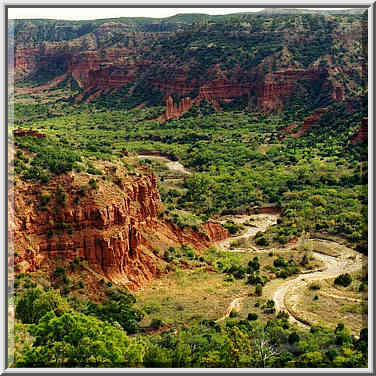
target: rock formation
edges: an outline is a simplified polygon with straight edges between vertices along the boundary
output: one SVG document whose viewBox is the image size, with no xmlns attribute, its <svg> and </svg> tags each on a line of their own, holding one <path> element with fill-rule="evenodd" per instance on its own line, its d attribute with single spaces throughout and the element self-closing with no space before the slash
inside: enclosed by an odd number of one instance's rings
<svg viewBox="0 0 376 376">
<path fill-rule="evenodd" d="M 314 126 L 319 125 L 320 120 L 322 115 L 328 111 L 328 109 L 326 108 L 321 108 L 316 110 L 311 114 L 305 118 L 301 127 L 298 131 L 294 133 L 290 133 L 290 131 L 297 128 L 297 126 L 295 123 L 290 125 L 287 127 L 281 130 L 280 133 L 281 134 L 280 139 L 283 139 L 287 137 L 296 138 L 298 138 L 308 131 Z"/>
<path fill-rule="evenodd" d="M 155 177 L 148 170 L 142 169 L 143 175 L 139 177 L 120 175 L 117 184 L 99 181 L 97 189 L 90 189 L 84 197 L 80 196 L 80 183 L 90 178 L 85 174 L 61 175 L 42 188 L 22 181 L 15 186 L 14 204 L 10 201 L 11 214 L 9 219 L 10 231 L 14 235 L 15 267 L 18 271 L 36 271 L 46 260 L 63 255 L 66 260 L 78 256 L 87 261 L 92 269 L 113 282 L 122 284 L 132 289 L 138 288 L 146 282 L 160 275 L 160 259 L 150 252 L 156 248 L 161 249 L 184 244 L 191 244 L 198 249 L 208 248 L 212 242 L 228 237 L 228 232 L 221 225 L 210 222 L 202 226 L 203 232 L 186 229 L 182 230 L 176 226 L 158 217 L 158 213 L 162 206 Z M 54 200 L 59 184 L 66 192 L 66 201 L 63 206 Z M 41 205 L 41 198 L 43 194 L 51 197 L 46 206 Z M 77 197 L 81 197 L 78 204 Z"/>
<path fill-rule="evenodd" d="M 35 130 L 26 129 L 22 128 L 18 128 L 14 130 L 13 131 L 13 135 L 17 137 L 30 137 L 41 138 L 45 138 L 46 136 L 46 135 Z"/>
<path fill-rule="evenodd" d="M 176 104 L 170 95 L 166 101 L 166 109 L 164 114 L 157 119 L 161 122 L 171 119 L 178 118 L 191 109 L 194 105 L 198 105 L 204 100 L 212 105 L 215 111 L 220 111 L 220 101 L 230 101 L 245 94 L 249 97 L 253 97 L 258 110 L 264 112 L 282 111 L 286 103 L 297 87 L 299 81 L 314 82 L 322 82 L 327 85 L 332 85 L 327 79 L 327 71 L 323 69 L 288 69 L 266 74 L 264 78 L 260 81 L 255 82 L 235 83 L 223 79 L 214 81 L 199 88 L 197 97 L 192 99 L 189 97 L 184 97 Z M 336 101 L 344 101 L 343 87 L 337 86 L 332 88 L 332 98 Z M 169 85 L 167 90 L 172 91 L 172 85 Z M 177 86 L 175 91 L 179 91 L 181 87 Z M 163 85 L 160 90 L 163 90 Z"/>
<path fill-rule="evenodd" d="M 358 131 L 353 137 L 351 141 L 352 144 L 356 144 L 367 140 L 368 138 L 368 119 L 369 118 L 366 117 L 362 118 L 360 127 Z"/>
<path fill-rule="evenodd" d="M 302 80 L 310 82 L 324 80 L 323 72 L 318 70 L 292 69 L 288 69 L 266 74 L 264 80 L 261 84 L 256 86 L 257 100 L 257 107 L 264 112 L 281 111 L 285 102 L 287 101 L 297 87 L 297 81 Z"/>
</svg>

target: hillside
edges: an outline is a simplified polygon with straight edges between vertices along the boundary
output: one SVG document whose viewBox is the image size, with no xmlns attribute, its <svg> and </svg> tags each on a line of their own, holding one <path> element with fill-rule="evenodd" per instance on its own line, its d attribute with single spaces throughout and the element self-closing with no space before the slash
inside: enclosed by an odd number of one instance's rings
<svg viewBox="0 0 376 376">
<path fill-rule="evenodd" d="M 269 11 L 253 14 L 244 13 L 225 16 L 179 15 L 165 19 L 121 18 L 113 20 L 84 21 L 16 20 L 14 24 L 15 72 L 16 84 L 37 86 L 52 81 L 54 85 L 78 87 L 80 92 L 74 98 L 75 102 L 90 102 L 104 97 L 107 104 L 113 99 L 116 103 L 121 99 L 119 106 L 131 107 L 146 103 L 163 105 L 170 95 L 175 102 L 188 97 L 197 102 L 204 99 L 218 109 L 225 103 L 242 100 L 245 107 L 266 111 L 280 111 L 285 107 L 290 107 L 293 94 L 307 96 L 313 107 L 323 106 L 361 92 L 366 81 L 366 32 L 364 16 L 357 14 L 287 14 Z M 186 109 L 167 114 L 167 118 L 180 116 Z"/>
</svg>

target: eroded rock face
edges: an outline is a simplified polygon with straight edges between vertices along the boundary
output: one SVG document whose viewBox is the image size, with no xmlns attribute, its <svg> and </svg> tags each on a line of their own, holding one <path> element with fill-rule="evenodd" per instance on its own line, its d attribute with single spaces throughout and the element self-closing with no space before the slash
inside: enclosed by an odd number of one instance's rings
<svg viewBox="0 0 376 376">
<path fill-rule="evenodd" d="M 221 111 L 220 101 L 230 101 L 243 95 L 248 95 L 249 101 L 256 103 L 256 107 L 259 111 L 266 112 L 282 111 L 287 102 L 296 89 L 299 81 L 314 82 L 322 82 L 331 88 L 331 95 L 334 100 L 339 102 L 344 100 L 344 92 L 341 86 L 331 87 L 326 69 L 315 69 L 288 69 L 266 74 L 262 79 L 253 82 L 235 83 L 223 79 L 214 81 L 199 88 L 197 97 L 192 99 L 189 97 L 183 97 L 178 103 L 174 103 L 173 99 L 170 95 L 166 101 L 166 108 L 165 113 L 157 119 L 161 122 L 165 122 L 166 120 L 178 118 L 191 109 L 194 105 L 198 105 L 204 100 L 212 105 L 215 111 Z M 167 88 L 169 93 L 174 91 L 171 83 L 170 85 L 161 87 L 161 89 Z M 181 91 L 181 86 L 177 85 L 174 92 L 184 92 L 189 89 Z M 190 92 L 194 89 L 190 87 Z"/>
<path fill-rule="evenodd" d="M 213 79 L 202 77 L 188 79 L 187 73 L 175 67 L 172 80 L 160 80 L 156 77 L 147 76 L 147 72 L 155 69 L 156 62 L 146 56 L 142 56 L 142 45 L 137 46 L 137 39 L 141 41 L 145 38 L 161 38 L 158 34 L 129 33 L 124 30 L 123 38 L 131 38 L 128 47 L 105 47 L 105 41 L 113 25 L 108 25 L 94 34 L 89 34 L 71 41 L 53 42 L 44 42 L 37 46 L 31 45 L 17 44 L 15 51 L 15 81 L 34 75 L 39 70 L 51 70 L 51 66 L 58 68 L 59 76 L 51 79 L 51 88 L 54 81 L 57 86 L 66 76 L 70 78 L 80 86 L 81 91 L 75 98 L 75 102 L 89 102 L 113 90 L 117 90 L 126 85 L 130 85 L 130 89 L 141 82 L 146 82 L 162 95 L 166 102 L 166 111 L 158 120 L 162 122 L 179 117 L 204 100 L 217 111 L 221 110 L 220 103 L 233 100 L 243 95 L 248 95 L 249 101 L 258 111 L 267 112 L 282 111 L 286 103 L 295 91 L 300 80 L 309 83 L 321 81 L 329 87 L 331 98 L 335 101 L 343 101 L 345 96 L 344 88 L 333 78 L 333 73 L 325 68 L 312 65 L 304 69 L 288 68 L 264 74 L 257 68 L 250 72 L 238 67 L 231 73 L 230 78 L 223 78 L 223 73 L 210 68 Z M 175 104 L 172 98 L 174 94 L 182 98 Z M 46 89 L 46 83 L 40 89 Z"/>
<path fill-rule="evenodd" d="M 362 118 L 360 127 L 358 131 L 353 137 L 351 141 L 352 144 L 356 144 L 367 140 L 368 138 L 368 118 L 366 117 L 364 118 Z"/>
<path fill-rule="evenodd" d="M 314 126 L 320 125 L 319 124 L 322 115 L 326 113 L 329 110 L 326 108 L 321 108 L 316 110 L 311 114 L 305 118 L 303 123 L 301 127 L 294 133 L 290 133 L 291 131 L 296 129 L 297 125 L 294 123 L 285 128 L 280 131 L 281 134 L 280 139 L 283 139 L 287 137 L 295 138 L 299 138 L 300 137 L 307 132 Z"/>
<path fill-rule="evenodd" d="M 37 186 L 22 182 L 15 187 L 14 208 L 11 212 L 10 229 L 14 239 L 14 249 L 17 255 L 14 259 L 16 271 L 36 271 L 48 259 L 63 255 L 65 259 L 72 259 L 77 256 L 88 261 L 91 268 L 111 281 L 125 285 L 132 289 L 139 288 L 145 283 L 161 274 L 159 266 L 161 260 L 150 251 L 157 248 L 190 244 L 199 249 L 207 248 L 213 242 L 228 236 L 227 230 L 214 223 L 208 223 L 203 226 L 204 231 L 200 232 L 189 229 L 183 230 L 159 218 L 158 213 L 162 207 L 155 176 L 146 170 L 145 175 L 138 177 L 123 176 L 118 184 L 99 182 L 96 190 L 91 190 L 77 203 L 73 202 L 78 195 L 79 184 L 83 178 L 82 174 L 62 175 L 42 188 Z M 67 198 L 64 206 L 59 204 L 54 199 L 58 184 L 65 189 Z M 42 209 L 40 202 L 42 191 L 49 192 L 51 198 L 48 204 Z"/>
<path fill-rule="evenodd" d="M 19 46 L 15 51 L 14 56 L 14 65 L 15 75 L 16 79 L 20 79 L 26 76 L 35 70 L 37 64 L 36 57 L 39 53 L 39 48 Z"/>
<path fill-rule="evenodd" d="M 35 130 L 31 130 L 22 128 L 18 128 L 13 131 L 13 135 L 17 137 L 30 137 L 41 138 L 45 138 L 46 136 L 46 135 Z"/>
<path fill-rule="evenodd" d="M 256 88 L 257 93 L 257 105 L 262 111 L 267 112 L 279 111 L 283 109 L 283 106 L 287 99 L 291 96 L 297 85 L 297 80 L 302 80 L 310 82 L 321 80 L 321 76 L 322 72 L 315 70 L 293 69 L 287 69 L 280 71 L 266 74 L 264 81 L 260 86 Z"/>
<path fill-rule="evenodd" d="M 208 237 L 211 243 L 212 242 L 216 242 L 225 239 L 230 236 L 228 230 L 223 227 L 217 223 L 209 221 L 203 225 L 204 230 Z"/>
</svg>

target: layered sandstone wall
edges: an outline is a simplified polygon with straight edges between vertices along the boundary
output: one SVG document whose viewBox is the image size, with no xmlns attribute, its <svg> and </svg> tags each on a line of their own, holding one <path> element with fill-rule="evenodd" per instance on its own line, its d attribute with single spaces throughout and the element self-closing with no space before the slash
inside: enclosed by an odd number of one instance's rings
<svg viewBox="0 0 376 376">
<path fill-rule="evenodd" d="M 189 228 L 182 230 L 176 226 L 159 218 L 158 213 L 162 206 L 155 176 L 150 173 L 137 178 L 123 177 L 119 185 L 100 182 L 97 189 L 87 193 L 87 197 L 78 204 L 73 203 L 79 187 L 75 183 L 84 177 L 75 175 L 63 175 L 43 188 L 24 183 L 19 184 L 15 189 L 14 204 L 10 203 L 12 215 L 9 229 L 14 238 L 15 266 L 18 271 L 36 271 L 46 260 L 63 255 L 67 260 L 78 256 L 87 261 L 93 270 L 114 282 L 124 284 L 131 288 L 139 288 L 148 281 L 160 275 L 159 265 L 161 260 L 149 251 L 156 248 L 161 249 L 189 243 L 198 249 L 206 248 L 216 241 L 228 236 L 228 232 L 218 224 L 212 223 L 204 224 L 202 233 Z M 53 197 L 48 205 L 42 209 L 40 202 L 41 190 L 55 194 L 58 185 L 62 186 L 68 195 L 64 206 L 55 203 Z"/>
<path fill-rule="evenodd" d="M 282 111 L 286 103 L 297 88 L 299 81 L 314 82 L 322 82 L 324 87 L 329 85 L 331 88 L 331 95 L 334 100 L 339 102 L 344 100 L 344 91 L 341 86 L 331 87 L 331 82 L 328 79 L 328 72 L 324 69 L 313 68 L 315 69 L 288 69 L 266 74 L 263 78 L 253 82 L 235 83 L 223 79 L 214 81 L 198 88 L 198 95 L 194 98 L 184 97 L 176 104 L 170 95 L 166 101 L 166 109 L 164 114 L 157 119 L 161 122 L 165 122 L 166 120 L 178 118 L 191 109 L 194 105 L 198 105 L 204 100 L 212 105 L 215 111 L 221 111 L 220 102 L 226 100 L 230 101 L 245 94 L 253 98 L 259 111 L 266 112 Z M 179 85 L 175 87 L 175 92 L 181 92 L 181 88 Z M 168 88 L 168 92 L 174 92 L 171 84 Z M 195 88 L 190 87 L 190 92 Z"/>
<path fill-rule="evenodd" d="M 166 112 L 159 118 L 161 122 L 179 117 L 204 100 L 212 105 L 217 112 L 221 110 L 220 101 L 230 101 L 243 95 L 247 94 L 259 111 L 268 112 L 281 111 L 288 100 L 295 91 L 299 81 L 316 82 L 320 81 L 330 86 L 331 96 L 335 101 L 343 101 L 345 96 L 344 88 L 332 79 L 325 68 L 311 65 L 305 69 L 290 68 L 264 74 L 257 70 L 250 72 L 243 71 L 239 66 L 233 73 L 231 79 L 224 79 L 221 72 L 212 71 L 209 76 L 215 79 L 201 77 L 194 79 L 188 79 L 186 72 L 174 67 L 173 78 L 166 80 L 148 77 L 146 73 L 156 64 L 149 57 L 135 58 L 140 51 L 130 43 L 129 47 L 116 47 L 99 48 L 103 43 L 101 35 L 92 36 L 88 35 L 69 42 L 43 43 L 37 48 L 33 46 L 17 46 L 15 52 L 15 66 L 16 80 L 31 75 L 41 68 L 53 64 L 60 68 L 60 78 L 65 74 L 73 78 L 82 91 L 75 99 L 77 103 L 83 100 L 88 102 L 106 93 L 112 89 L 116 90 L 129 83 L 135 84 L 139 81 L 147 78 L 148 82 L 166 98 Z M 174 103 L 171 95 L 177 95 L 181 97 L 178 103 Z M 56 85 L 62 80 L 58 79 Z"/>
</svg>

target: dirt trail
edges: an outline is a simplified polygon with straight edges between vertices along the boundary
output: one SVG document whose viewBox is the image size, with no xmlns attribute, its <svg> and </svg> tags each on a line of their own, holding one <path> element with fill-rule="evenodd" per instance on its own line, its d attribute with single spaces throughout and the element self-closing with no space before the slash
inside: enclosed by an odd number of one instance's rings
<svg viewBox="0 0 376 376">
<path fill-rule="evenodd" d="M 259 214 L 255 215 L 242 215 L 232 216 L 228 218 L 232 220 L 237 223 L 244 223 L 250 221 L 252 224 L 252 226 L 246 226 L 246 231 L 240 235 L 236 236 L 230 237 L 217 243 L 217 246 L 223 249 L 228 250 L 240 252 L 246 252 L 250 250 L 255 251 L 264 251 L 259 249 L 252 246 L 245 248 L 230 249 L 230 244 L 234 241 L 239 240 L 243 238 L 248 238 L 255 235 L 259 231 L 263 232 L 270 226 L 276 223 L 280 215 L 274 214 Z M 222 223 L 226 222 L 227 216 L 226 219 L 219 221 Z"/>
<path fill-rule="evenodd" d="M 240 310 L 241 302 L 244 298 L 245 297 L 237 297 L 231 302 L 226 311 L 224 315 L 220 318 L 215 321 L 218 322 L 219 322 L 225 319 L 230 316 L 231 313 L 234 308 L 238 310 L 238 311 Z"/>
<path fill-rule="evenodd" d="M 181 163 L 177 161 L 173 161 L 164 156 L 144 155 L 141 154 L 136 157 L 139 159 L 143 159 L 156 160 L 165 163 L 165 164 L 170 170 L 175 171 L 176 171 L 189 175 L 192 173 L 186 169 Z"/>
</svg>

